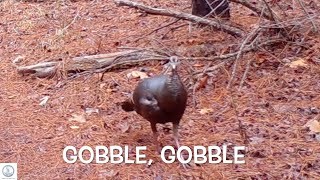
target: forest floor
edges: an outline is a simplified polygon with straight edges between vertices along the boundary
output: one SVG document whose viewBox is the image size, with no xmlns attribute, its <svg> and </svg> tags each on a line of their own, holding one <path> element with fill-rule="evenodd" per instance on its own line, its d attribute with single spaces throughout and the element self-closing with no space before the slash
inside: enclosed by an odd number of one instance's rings
<svg viewBox="0 0 320 180">
<path fill-rule="evenodd" d="M 304 42 L 309 47 L 299 50 L 295 47 L 287 46 L 261 49 L 256 52 L 250 52 L 240 58 L 235 79 L 230 92 L 227 88 L 232 72 L 232 62 L 209 75 L 206 85 L 192 94 L 193 84 L 188 84 L 188 104 L 179 129 L 181 144 L 190 147 L 197 145 L 210 146 L 226 144 L 230 146 L 246 146 L 245 164 L 191 164 L 188 170 L 184 170 L 178 162 L 166 165 L 156 153 L 149 123 L 136 114 L 124 112 L 118 104 L 127 98 L 126 93 L 131 92 L 140 79 L 126 77 L 130 72 L 146 69 L 149 76 L 161 73 L 163 62 L 154 62 L 107 72 L 100 81 L 101 74 L 91 74 L 72 79 L 57 77 L 49 79 L 32 78 L 32 76 L 22 76 L 17 73 L 16 66 L 30 65 L 45 61 L 67 61 L 74 57 L 88 55 L 103 54 L 121 51 L 120 47 L 133 47 L 161 49 L 169 54 L 186 57 L 213 56 L 236 51 L 228 46 L 241 44 L 241 40 L 219 31 L 201 27 L 194 27 L 190 33 L 187 26 L 169 30 L 186 22 L 181 21 L 146 36 L 144 36 L 153 30 L 175 19 L 169 17 L 150 15 L 128 7 L 117 7 L 113 1 L 83 1 L 75 2 L 51 1 L 36 3 L 29 3 L 9 0 L 0 2 L 0 162 L 18 162 L 18 179 L 203 179 L 320 179 L 320 135 L 316 134 L 317 128 L 316 123 L 311 131 L 306 126 L 307 122 L 320 119 L 320 64 L 315 62 L 320 59 L 320 35 L 309 33 Z M 130 147 L 130 157 L 134 157 L 135 146 L 147 146 L 146 157 L 155 161 L 149 166 L 142 164 L 84 164 L 78 161 L 73 164 L 67 164 L 62 157 L 63 149 L 67 146 L 74 146 L 78 149 L 85 145 L 89 147 L 118 145 Z M 251 30 L 260 19 L 237 5 L 232 4 L 231 22 L 246 30 Z M 172 0 L 147 1 L 140 1 L 148 5 L 190 12 L 190 2 L 185 0 L 177 2 Z M 205 68 L 209 61 L 200 60 L 181 63 L 179 74 L 184 80 L 190 76 L 190 68 L 201 70 Z M 161 145 L 174 145 L 171 131 L 167 132 L 159 125 Z M 245 144 L 239 132 L 238 119 L 242 121 L 250 144 Z M 249 60 L 252 61 L 242 89 L 238 90 L 239 84 Z M 50 97 L 45 105 L 40 105 L 43 97 Z M 21 55 L 21 62 L 12 62 Z M 90 110 L 98 110 L 98 113 L 89 113 Z M 212 65 L 219 64 L 220 60 L 214 61 Z M 320 19 L 314 21 L 319 24 Z"/>
</svg>

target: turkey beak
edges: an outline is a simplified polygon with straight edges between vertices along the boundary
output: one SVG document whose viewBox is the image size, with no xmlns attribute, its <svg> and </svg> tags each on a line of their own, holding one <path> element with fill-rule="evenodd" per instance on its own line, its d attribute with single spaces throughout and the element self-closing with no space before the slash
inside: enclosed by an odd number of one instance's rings
<svg viewBox="0 0 320 180">
<path fill-rule="evenodd" d="M 170 62 L 171 68 L 174 70 L 176 70 L 178 65 L 181 63 L 179 62 Z"/>
<path fill-rule="evenodd" d="M 172 63 L 171 65 L 173 70 L 174 69 L 175 70 L 177 66 L 176 67 L 176 63 Z"/>
<path fill-rule="evenodd" d="M 174 70 L 178 67 L 176 66 L 181 62 L 178 61 L 178 57 L 176 56 L 171 56 L 170 58 L 170 62 L 169 62 L 173 70 Z"/>
</svg>

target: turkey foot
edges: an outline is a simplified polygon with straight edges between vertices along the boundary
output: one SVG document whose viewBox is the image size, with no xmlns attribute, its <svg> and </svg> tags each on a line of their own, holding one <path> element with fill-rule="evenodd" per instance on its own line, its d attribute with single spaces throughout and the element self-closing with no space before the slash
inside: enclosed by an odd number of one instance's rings
<svg viewBox="0 0 320 180">
<path fill-rule="evenodd" d="M 173 132 L 174 140 L 178 149 L 181 147 L 179 142 L 178 133 L 178 126 L 180 125 L 176 124 L 173 124 Z M 186 170 L 187 168 L 185 163 L 181 163 L 184 169 Z M 185 160 L 181 152 L 180 157 L 182 160 Z"/>
<path fill-rule="evenodd" d="M 159 135 L 157 131 L 156 125 L 155 123 L 151 123 L 151 126 L 153 134 L 154 143 L 156 147 L 156 152 L 157 154 L 161 154 L 161 146 L 162 146 L 160 142 L 159 144 L 158 137 Z"/>
</svg>

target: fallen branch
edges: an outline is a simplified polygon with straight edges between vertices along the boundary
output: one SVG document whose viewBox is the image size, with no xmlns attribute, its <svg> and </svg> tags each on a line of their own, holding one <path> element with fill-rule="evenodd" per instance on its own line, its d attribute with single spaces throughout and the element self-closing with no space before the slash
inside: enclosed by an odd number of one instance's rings
<svg viewBox="0 0 320 180">
<path fill-rule="evenodd" d="M 318 30 L 317 25 L 316 24 L 307 11 L 302 1 L 301 0 L 297 0 L 299 3 L 304 12 L 310 21 L 313 27 L 313 32 L 317 32 Z"/>
<path fill-rule="evenodd" d="M 114 68 L 126 65 L 132 65 L 140 62 L 152 60 L 166 60 L 166 56 L 163 56 L 155 51 L 145 50 L 138 49 L 140 50 L 131 50 L 113 53 L 88 56 L 76 57 L 67 62 L 63 65 L 63 61 L 59 62 L 42 62 L 34 65 L 18 67 L 17 68 L 18 73 L 22 75 L 27 75 L 32 74 L 37 77 L 41 78 L 45 78 L 50 77 L 55 74 L 59 67 L 63 67 L 63 70 L 69 75 L 71 75 L 83 72 L 88 72 L 93 73 L 104 72 L 113 68 Z"/>
<path fill-rule="evenodd" d="M 238 62 L 242 54 L 246 44 L 251 41 L 254 41 L 251 43 L 254 43 L 256 41 L 261 30 L 259 27 L 257 28 L 248 35 L 246 39 L 245 39 L 241 45 L 234 64 L 232 72 L 231 77 L 227 86 L 227 88 L 228 90 L 231 86 L 235 78 L 236 74 L 237 66 L 238 66 Z"/>
<path fill-rule="evenodd" d="M 160 27 L 156 28 L 150 32 L 144 35 L 143 36 L 138 38 L 133 41 L 133 42 L 137 42 L 137 41 L 146 37 L 149 35 L 151 35 L 151 34 L 160 30 L 173 24 L 181 20 L 179 19 L 177 19 L 164 25 Z"/>
<path fill-rule="evenodd" d="M 229 0 L 232 2 L 240 4 L 244 6 L 253 11 L 259 15 L 260 15 L 266 19 L 271 21 L 275 21 L 274 17 L 272 15 L 265 13 L 266 12 L 256 7 L 252 4 L 249 2 L 245 0 Z"/>
<path fill-rule="evenodd" d="M 233 95 L 232 91 L 230 91 L 231 95 L 231 105 L 233 108 L 235 114 L 235 118 L 238 123 L 239 132 L 241 137 L 242 137 L 244 145 L 248 145 L 250 141 L 249 142 L 249 138 L 243 123 L 241 119 L 239 118 L 239 114 L 237 109 L 237 105 L 234 99 L 234 95 Z"/>
<path fill-rule="evenodd" d="M 234 36 L 241 37 L 243 36 L 244 32 L 244 31 L 236 27 L 230 25 L 224 24 L 215 20 L 210 20 L 206 19 L 190 14 L 171 10 L 156 8 L 149 7 L 144 5 L 140 3 L 133 2 L 128 0 L 115 0 L 115 3 L 120 6 L 127 6 L 142 10 L 150 14 L 156 15 L 160 15 L 178 18 L 181 19 L 186 20 L 197 23 L 202 24 L 208 25 L 221 30 Z"/>
<path fill-rule="evenodd" d="M 149 49 L 138 48 L 134 49 L 113 53 L 96 55 L 77 57 L 74 58 L 64 64 L 62 64 L 66 61 L 52 62 L 43 62 L 33 65 L 17 67 L 18 73 L 24 75 L 33 75 L 40 78 L 48 78 L 53 76 L 58 70 L 62 71 L 63 70 L 69 77 L 73 77 L 81 75 L 96 73 L 102 73 L 113 70 L 113 69 L 122 68 L 142 63 L 153 61 L 161 61 L 168 60 L 169 56 L 165 54 L 165 55 L 160 51 Z M 199 60 L 206 61 L 225 60 L 229 60 L 238 56 L 240 51 L 231 53 L 217 56 L 207 57 L 184 57 L 178 58 L 181 60 Z M 281 39 L 276 39 L 264 42 L 260 44 L 256 44 L 255 41 L 248 45 L 243 46 L 241 49 L 242 54 L 250 51 L 254 51 L 261 47 L 270 45 L 284 41 Z M 218 65 L 207 68 L 205 72 L 195 72 L 194 74 L 198 79 L 203 73 L 207 73 L 216 69 L 222 66 L 226 61 Z M 60 69 L 59 67 L 64 67 Z"/>
</svg>

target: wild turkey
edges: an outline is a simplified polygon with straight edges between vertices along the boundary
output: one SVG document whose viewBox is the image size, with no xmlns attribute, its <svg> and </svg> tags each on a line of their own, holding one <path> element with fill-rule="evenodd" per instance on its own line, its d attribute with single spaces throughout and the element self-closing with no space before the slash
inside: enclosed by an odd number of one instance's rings
<svg viewBox="0 0 320 180">
<path fill-rule="evenodd" d="M 218 16 L 225 19 L 229 19 L 230 17 L 230 11 L 229 4 L 228 0 L 192 0 L 192 14 L 198 16 L 205 16 L 211 13 L 211 16 Z"/>
<path fill-rule="evenodd" d="M 172 122 L 173 126 L 173 133 L 175 142 L 179 149 L 180 146 L 178 136 L 178 129 L 180 121 L 183 115 L 186 108 L 187 96 L 187 92 L 178 74 L 177 69 L 178 62 L 177 57 L 171 57 L 169 63 L 172 69 L 170 75 L 160 75 L 149 78 L 144 79 L 138 84 L 133 93 L 133 97 L 122 103 L 122 109 L 126 111 L 135 111 L 139 114 L 144 118 L 150 122 L 157 150 L 159 153 L 160 149 L 158 139 L 157 141 L 158 135 L 156 124 L 159 123 L 163 124 L 165 123 Z"/>
</svg>

